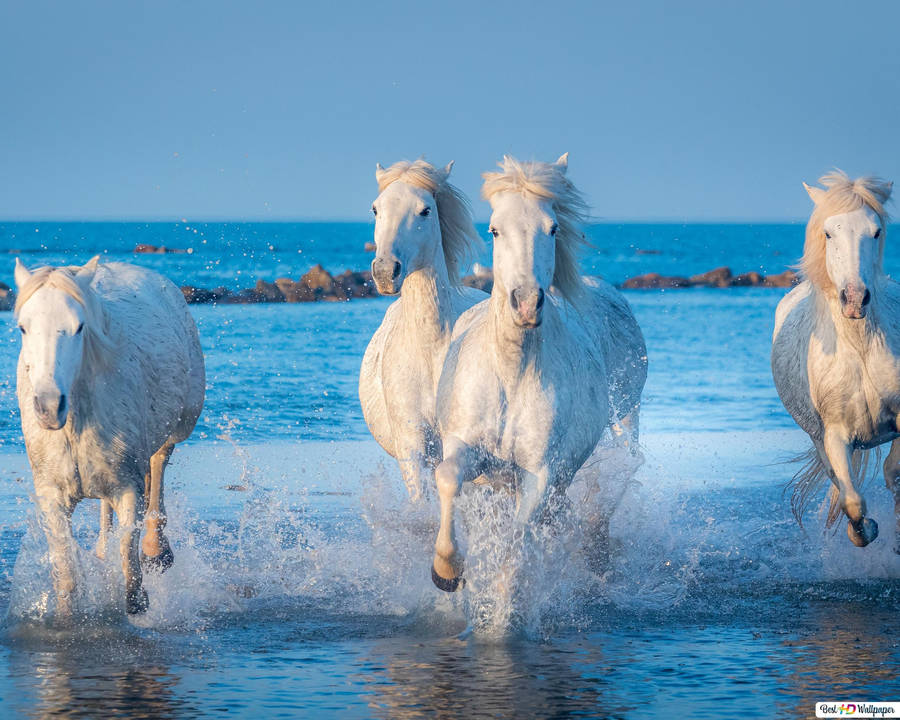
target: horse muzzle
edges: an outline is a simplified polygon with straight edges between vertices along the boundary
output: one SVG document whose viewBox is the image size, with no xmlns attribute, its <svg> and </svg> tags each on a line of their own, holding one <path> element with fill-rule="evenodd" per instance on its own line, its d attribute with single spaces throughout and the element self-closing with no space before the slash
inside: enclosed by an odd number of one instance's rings
<svg viewBox="0 0 900 720">
<path fill-rule="evenodd" d="M 398 261 L 391 258 L 377 258 L 371 263 L 372 275 L 378 292 L 383 295 L 395 295 L 400 291 L 402 284 L 402 264 Z"/>
<path fill-rule="evenodd" d="M 865 318 L 867 312 L 867 308 L 871 300 L 871 294 L 868 288 L 854 285 L 848 285 L 839 292 L 842 314 L 849 319 L 860 319 Z"/>
<path fill-rule="evenodd" d="M 542 321 L 542 311 L 545 299 L 545 294 L 542 288 L 517 288 L 510 293 L 510 303 L 513 313 L 513 318 L 516 325 L 526 329 L 531 329 L 539 327 Z"/>
<path fill-rule="evenodd" d="M 33 401 L 34 410 L 37 421 L 45 430 L 59 430 L 66 424 L 68 409 L 67 399 L 66 395 L 57 392 L 36 394 Z"/>
</svg>

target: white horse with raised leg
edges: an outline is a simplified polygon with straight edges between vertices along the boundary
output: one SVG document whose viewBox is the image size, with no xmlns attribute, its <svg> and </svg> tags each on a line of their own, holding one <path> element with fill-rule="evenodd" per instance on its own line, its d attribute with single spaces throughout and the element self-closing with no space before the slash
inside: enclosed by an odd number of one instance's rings
<svg viewBox="0 0 900 720">
<path fill-rule="evenodd" d="M 101 527 L 98 553 L 102 557 L 113 510 L 123 530 L 120 549 L 125 583 L 127 613 L 145 612 L 148 603 L 142 580 L 139 534 L 142 524 L 146 532 L 142 545 L 145 563 L 165 570 L 174 560 L 163 530 L 166 521 L 163 493 L 163 474 L 174 445 L 190 436 L 202 409 L 205 392 L 205 370 L 197 330 L 180 290 L 166 278 L 146 269 L 122 263 L 99 264 L 96 257 L 82 267 L 43 267 L 31 272 L 17 259 L 14 273 L 18 291 L 15 313 L 22 339 L 17 374 L 17 393 L 25 442 L 33 474 L 35 492 L 49 546 L 58 618 L 69 616 L 74 610 L 77 575 L 70 519 L 77 503 L 85 498 L 101 499 Z"/>
<path fill-rule="evenodd" d="M 359 393 L 365 421 L 376 440 L 397 461 L 411 499 L 417 500 L 431 487 L 434 468 L 441 457 L 440 443 L 435 430 L 435 393 L 454 325 L 462 312 L 487 296 L 483 292 L 459 285 L 459 271 L 467 255 L 484 247 L 477 235 L 467 200 L 447 180 L 453 163 L 440 170 L 421 159 L 414 162 L 401 161 L 384 170 L 379 164 L 375 172 L 380 194 L 374 202 L 376 255 L 371 268 L 378 292 L 401 297 L 388 308 L 383 321 L 369 343 L 361 367 Z"/>
<path fill-rule="evenodd" d="M 432 576 L 437 588 L 452 592 L 460 586 L 463 562 L 454 533 L 454 503 L 463 483 L 483 475 L 491 484 L 513 483 L 517 493 L 517 520 L 525 526 L 545 508 L 552 489 L 564 490 L 609 428 L 624 435 L 633 450 L 637 449 L 639 404 L 648 369 L 643 335 L 625 299 L 607 282 L 582 279 L 575 253 L 584 240 L 580 227 L 588 208 L 567 175 L 567 154 L 555 163 L 521 162 L 505 156 L 499 172 L 486 173 L 483 194 L 492 206 L 491 231 L 494 237 L 494 284 L 490 298 L 462 316 L 446 359 L 438 394 L 438 416 L 444 456 L 435 473 L 441 512 Z"/>
<path fill-rule="evenodd" d="M 900 514 L 900 285 L 885 275 L 882 265 L 888 218 L 883 206 L 890 197 L 892 184 L 875 178 L 852 179 L 837 170 L 819 179 L 825 189 L 804 185 L 815 205 L 807 227 L 802 266 L 804 278 L 777 306 L 771 361 L 775 383 L 783 404 L 801 428 L 810 435 L 814 446 L 806 466 L 795 476 L 792 507 L 799 522 L 812 493 L 828 478 L 833 483 L 827 526 L 833 525 L 842 511 L 848 518 L 847 532 L 853 544 L 862 547 L 876 539 L 878 532 L 877 522 L 866 516 L 866 502 L 857 489 L 864 473 L 867 451 L 887 442 L 893 443 L 883 468 L 885 482 L 894 495 L 896 515 Z"/>
</svg>

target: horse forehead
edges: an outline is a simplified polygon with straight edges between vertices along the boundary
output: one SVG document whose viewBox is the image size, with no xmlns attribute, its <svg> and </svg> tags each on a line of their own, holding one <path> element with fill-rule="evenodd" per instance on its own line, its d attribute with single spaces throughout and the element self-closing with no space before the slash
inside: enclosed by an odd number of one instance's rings
<svg viewBox="0 0 900 720">
<path fill-rule="evenodd" d="M 83 309 L 80 303 L 65 291 L 52 287 L 41 287 L 25 302 L 19 314 L 20 319 L 42 319 L 54 325 L 61 325 L 68 320 L 81 318 L 83 314 Z"/>
<path fill-rule="evenodd" d="M 824 225 L 830 232 L 842 232 L 867 231 L 880 226 L 880 219 L 877 213 L 867 206 L 849 212 L 841 213 L 830 216 L 825 220 Z"/>
<path fill-rule="evenodd" d="M 553 216 L 551 201 L 518 192 L 503 192 L 492 198 L 492 220 L 495 224 L 515 222 L 526 227 L 538 227 Z"/>
<path fill-rule="evenodd" d="M 414 209 L 418 210 L 432 200 L 432 194 L 424 189 L 416 187 L 401 181 L 395 181 L 381 192 L 376 201 L 379 206 L 379 213 L 386 213 L 390 211 L 404 212 Z"/>
</svg>

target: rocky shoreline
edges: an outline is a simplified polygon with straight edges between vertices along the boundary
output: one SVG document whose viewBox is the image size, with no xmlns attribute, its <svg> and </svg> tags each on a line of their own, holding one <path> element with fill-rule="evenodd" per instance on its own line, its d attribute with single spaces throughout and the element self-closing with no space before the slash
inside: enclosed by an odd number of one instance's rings
<svg viewBox="0 0 900 720">
<path fill-rule="evenodd" d="M 318 263 L 298 280 L 283 277 L 271 282 L 259 279 L 254 287 L 233 291 L 223 286 L 209 289 L 190 285 L 180 287 L 188 304 L 255 304 L 259 303 L 338 302 L 379 296 L 369 271 L 356 272 L 349 270 L 334 276 Z M 646 289 L 664 290 L 697 287 L 716 288 L 749 287 L 790 288 L 799 281 L 797 274 L 790 270 L 777 275 L 764 276 L 756 271 L 734 275 L 729 267 L 721 267 L 701 274 L 687 277 L 677 276 L 664 276 L 657 273 L 650 273 L 630 278 L 618 287 L 625 290 Z M 464 285 L 490 292 L 493 285 L 493 274 L 490 268 L 476 265 L 473 273 L 461 279 Z M 0 282 L 0 311 L 12 311 L 15 301 L 15 291 Z"/>
</svg>

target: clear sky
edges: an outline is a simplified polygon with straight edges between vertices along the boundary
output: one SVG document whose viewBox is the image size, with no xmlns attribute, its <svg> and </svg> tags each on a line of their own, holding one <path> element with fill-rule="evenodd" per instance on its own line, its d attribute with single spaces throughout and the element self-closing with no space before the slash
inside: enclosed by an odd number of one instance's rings
<svg viewBox="0 0 900 720">
<path fill-rule="evenodd" d="M 808 216 L 809 202 L 801 186 L 834 166 L 900 180 L 900 2 L 762 2 L 566 2 L 562 0 L 499 2 L 352 2 L 94 1 L 0 0 L 0 218 L 363 219 L 375 195 L 374 165 L 424 155 L 436 164 L 455 159 L 454 177 L 483 219 L 488 209 L 478 198 L 480 175 L 505 154 L 548 160 L 570 151 L 570 175 L 587 195 L 597 216 L 618 219 L 798 219 Z"/>
</svg>

